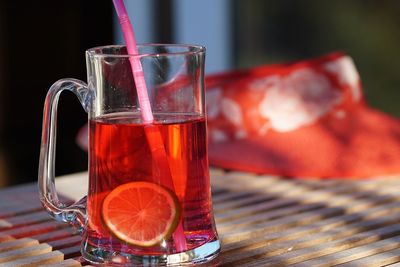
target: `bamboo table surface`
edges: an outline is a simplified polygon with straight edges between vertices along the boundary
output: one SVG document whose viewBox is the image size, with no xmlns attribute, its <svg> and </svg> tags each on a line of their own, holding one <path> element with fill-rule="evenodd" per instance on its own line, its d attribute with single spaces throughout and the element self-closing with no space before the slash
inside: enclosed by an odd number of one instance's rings
<svg viewBox="0 0 400 267">
<path fill-rule="evenodd" d="M 221 255 L 209 265 L 216 266 L 390 266 L 400 267 L 400 176 L 360 180 L 346 180 L 334 179 L 328 180 L 306 179 L 291 180 L 278 177 L 235 172 L 226 172 L 216 169 L 211 169 L 214 208 L 217 227 L 222 243 Z M 83 266 L 89 264 L 80 258 L 79 245 L 81 237 L 75 234 L 70 226 L 53 221 L 43 209 L 38 199 L 36 184 L 29 184 L 0 190 L 0 267 L 19 266 Z M 68 198 L 78 199 L 86 192 L 87 176 L 84 172 L 57 178 L 58 191 Z"/>
</svg>

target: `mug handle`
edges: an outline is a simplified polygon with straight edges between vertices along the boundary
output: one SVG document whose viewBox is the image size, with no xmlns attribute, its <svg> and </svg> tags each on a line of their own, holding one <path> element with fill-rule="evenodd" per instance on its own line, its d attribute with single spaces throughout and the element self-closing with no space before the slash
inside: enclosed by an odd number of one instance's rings
<svg viewBox="0 0 400 267">
<path fill-rule="evenodd" d="M 91 95 L 87 84 L 79 80 L 73 79 L 61 79 L 54 83 L 50 88 L 46 96 L 44 107 L 42 133 L 39 166 L 38 177 L 39 197 L 44 207 L 52 217 L 58 221 L 67 222 L 76 227 L 80 232 L 84 229 L 86 218 L 86 196 L 80 200 L 68 206 L 59 200 L 55 186 L 55 160 L 56 138 L 57 107 L 60 94 L 64 89 L 72 92 L 77 96 L 85 111 L 88 113 L 91 105 Z"/>
</svg>

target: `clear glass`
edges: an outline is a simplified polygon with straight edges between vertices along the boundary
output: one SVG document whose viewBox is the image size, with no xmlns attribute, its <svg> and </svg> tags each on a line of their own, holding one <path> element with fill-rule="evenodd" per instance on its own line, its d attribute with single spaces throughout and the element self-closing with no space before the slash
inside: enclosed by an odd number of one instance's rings
<svg viewBox="0 0 400 267">
<path fill-rule="evenodd" d="M 125 46 L 108 46 L 89 49 L 86 53 L 88 84 L 72 79 L 64 79 L 57 82 L 50 88 L 45 103 L 39 173 L 39 184 L 40 198 L 44 206 L 56 220 L 72 223 L 82 234 L 82 256 L 90 262 L 111 265 L 177 265 L 207 262 L 216 257 L 221 249 L 213 217 L 207 150 L 207 138 L 204 97 L 204 70 L 205 50 L 202 46 L 148 44 L 139 46 L 140 55 L 127 55 Z M 57 104 L 60 93 L 66 89 L 75 93 L 88 114 L 89 124 L 89 189 L 87 197 L 70 206 L 66 206 L 58 200 L 54 184 L 55 147 Z M 131 67 L 132 58 L 141 62 L 154 120 L 150 123 L 143 120 Z M 154 218 L 144 223 L 139 219 L 146 211 L 151 213 L 143 218 Z M 146 190 L 153 190 L 150 195 Z"/>
</svg>

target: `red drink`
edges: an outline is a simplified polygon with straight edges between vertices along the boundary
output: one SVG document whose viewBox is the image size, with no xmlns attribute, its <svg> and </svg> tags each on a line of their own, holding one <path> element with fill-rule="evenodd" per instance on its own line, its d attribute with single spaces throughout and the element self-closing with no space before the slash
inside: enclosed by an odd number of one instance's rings
<svg viewBox="0 0 400 267">
<path fill-rule="evenodd" d="M 90 172 L 89 170 L 90 180 L 88 200 L 88 224 L 86 235 L 90 244 L 108 251 L 118 250 L 126 253 L 144 255 L 160 255 L 180 252 L 173 239 L 174 235 L 163 243 L 148 247 L 143 247 L 131 245 L 115 237 L 106 226 L 102 217 L 102 203 L 104 199 L 112 190 L 121 185 L 136 181 L 145 181 L 162 185 L 168 175 L 159 169 L 152 155 L 146 136 L 145 125 L 140 122 L 140 117 L 133 113 L 118 113 L 111 116 L 106 116 L 90 121 Z M 187 251 L 196 248 L 216 238 L 213 220 L 209 179 L 206 140 L 206 126 L 204 117 L 189 114 L 175 115 L 169 115 L 155 114 L 155 124 L 161 134 L 174 186 L 174 193 L 178 199 L 181 210 L 180 220 L 186 241 Z"/>
</svg>

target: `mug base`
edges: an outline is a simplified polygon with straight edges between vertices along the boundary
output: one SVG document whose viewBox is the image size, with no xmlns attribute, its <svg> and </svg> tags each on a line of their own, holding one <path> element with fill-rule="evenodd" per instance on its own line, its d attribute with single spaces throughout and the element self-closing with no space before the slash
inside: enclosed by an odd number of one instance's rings
<svg viewBox="0 0 400 267">
<path fill-rule="evenodd" d="M 106 251 L 100 248 L 92 246 L 86 242 L 81 252 L 84 259 L 93 264 L 105 264 L 108 266 L 187 266 L 209 262 L 215 258 L 216 258 L 220 251 L 220 241 L 216 238 L 196 248 L 184 252 L 173 254 L 156 256 L 152 255 L 137 255 Z"/>
</svg>

